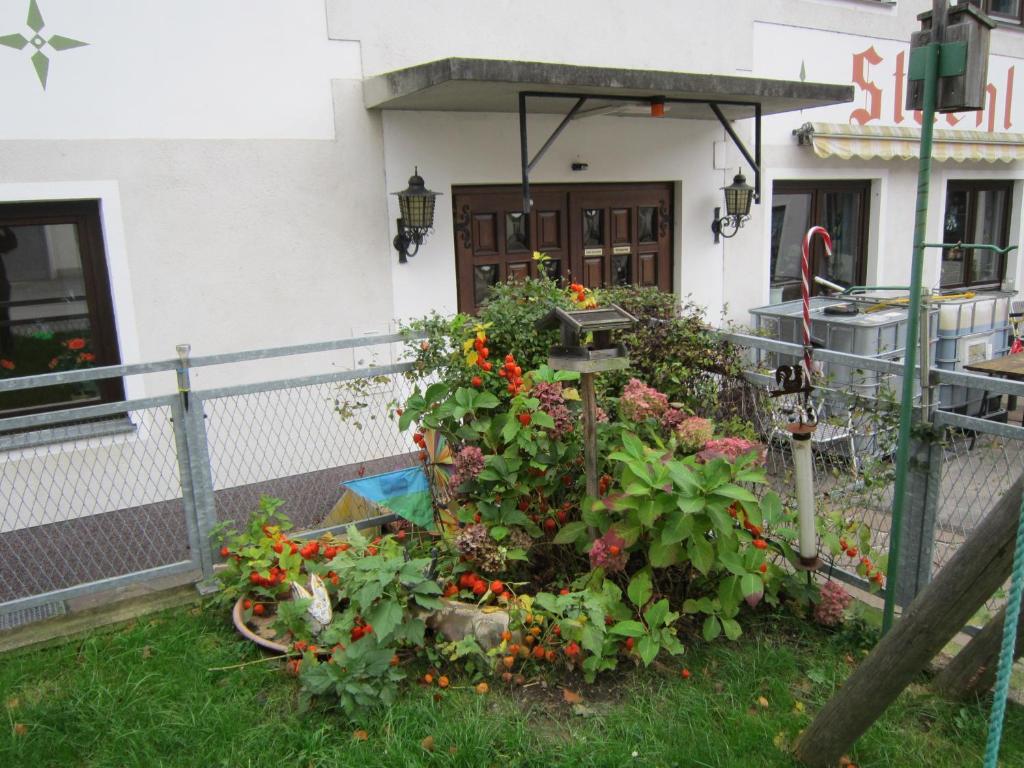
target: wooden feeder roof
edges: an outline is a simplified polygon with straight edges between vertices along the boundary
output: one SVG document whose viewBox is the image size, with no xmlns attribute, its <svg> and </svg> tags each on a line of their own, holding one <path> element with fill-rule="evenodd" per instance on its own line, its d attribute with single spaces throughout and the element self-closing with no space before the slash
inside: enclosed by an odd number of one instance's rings
<svg viewBox="0 0 1024 768">
<path fill-rule="evenodd" d="M 580 335 L 587 333 L 599 331 L 624 329 L 632 327 L 637 323 L 637 319 L 616 305 L 612 304 L 605 307 L 586 310 L 566 310 L 558 307 L 554 308 L 536 322 L 536 329 L 541 330 L 549 330 L 555 328 L 567 328 Z"/>
</svg>

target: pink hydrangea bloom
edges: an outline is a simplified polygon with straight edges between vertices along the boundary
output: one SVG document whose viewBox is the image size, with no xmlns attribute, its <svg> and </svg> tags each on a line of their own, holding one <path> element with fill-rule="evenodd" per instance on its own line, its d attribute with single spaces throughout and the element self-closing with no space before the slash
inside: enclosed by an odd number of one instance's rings
<svg viewBox="0 0 1024 768">
<path fill-rule="evenodd" d="M 694 416 L 685 419 L 678 424 L 674 430 L 677 439 L 682 450 L 688 453 L 692 453 L 702 448 L 711 440 L 713 433 L 713 425 L 710 420 Z"/>
<path fill-rule="evenodd" d="M 840 625 L 844 619 L 844 614 L 846 609 L 852 601 L 852 596 L 837 581 L 829 581 L 822 586 L 820 592 L 820 602 L 814 607 L 814 619 L 822 625 L 832 627 Z"/>
<path fill-rule="evenodd" d="M 477 446 L 466 446 L 456 454 L 453 461 L 454 471 L 451 481 L 452 487 L 457 489 L 464 483 L 476 477 L 484 469 L 484 457 L 482 451 Z"/>
<path fill-rule="evenodd" d="M 670 406 L 661 417 L 661 424 L 663 428 L 669 431 L 673 431 L 679 424 L 686 420 L 687 416 L 683 411 Z"/>
<path fill-rule="evenodd" d="M 698 461 L 705 463 L 720 457 L 731 462 L 742 456 L 756 450 L 760 453 L 755 464 L 763 465 L 765 461 L 765 447 L 759 443 L 736 437 L 727 437 L 707 441 L 702 450 L 696 454 Z"/>
<path fill-rule="evenodd" d="M 620 417 L 626 420 L 637 422 L 650 418 L 660 419 L 668 409 L 668 399 L 666 395 L 634 378 L 628 382 L 621 395 L 619 402 L 619 411 Z"/>
<path fill-rule="evenodd" d="M 617 572 L 624 570 L 629 557 L 624 540 L 610 530 L 594 541 L 589 553 L 591 568 L 603 567 L 607 573 Z M 616 554 L 612 554 L 612 547 L 616 547 Z"/>
<path fill-rule="evenodd" d="M 561 383 L 541 382 L 534 385 L 530 392 L 531 396 L 537 398 L 540 402 L 540 408 L 554 420 L 555 426 L 552 432 L 552 437 L 559 438 L 567 434 L 573 430 L 574 424 L 571 413 L 565 402 Z"/>
</svg>

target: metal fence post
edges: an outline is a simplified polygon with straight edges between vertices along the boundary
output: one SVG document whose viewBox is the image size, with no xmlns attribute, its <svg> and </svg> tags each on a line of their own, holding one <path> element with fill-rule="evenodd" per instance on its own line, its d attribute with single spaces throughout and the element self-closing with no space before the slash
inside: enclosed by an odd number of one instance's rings
<svg viewBox="0 0 1024 768">
<path fill-rule="evenodd" d="M 213 573 L 213 547 L 210 536 L 216 518 L 214 505 L 212 475 L 209 458 L 202 399 L 194 395 L 191 390 L 189 357 L 190 345 L 182 344 L 175 346 L 180 363 L 176 369 L 180 402 L 183 415 L 185 444 L 188 472 L 188 479 L 182 481 L 183 489 L 188 486 L 194 520 L 196 546 L 204 580 L 198 585 L 199 592 L 214 592 Z M 190 527 L 190 545 L 193 533 Z"/>
<path fill-rule="evenodd" d="M 914 437 L 911 448 L 911 456 L 908 468 L 906 505 L 902 522 L 901 550 L 896 577 L 895 603 L 906 607 L 930 581 L 931 577 L 936 522 L 940 496 L 943 455 L 943 447 L 937 436 L 922 434 Z"/>
</svg>

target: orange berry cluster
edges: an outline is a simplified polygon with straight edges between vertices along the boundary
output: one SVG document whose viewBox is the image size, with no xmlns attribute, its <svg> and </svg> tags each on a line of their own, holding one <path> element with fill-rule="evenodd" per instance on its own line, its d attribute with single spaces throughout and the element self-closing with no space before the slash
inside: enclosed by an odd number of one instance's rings
<svg viewBox="0 0 1024 768">
<path fill-rule="evenodd" d="M 588 293 L 588 289 L 581 284 L 577 283 L 570 284 L 569 289 L 572 294 L 576 304 L 581 308 L 593 308 L 597 306 L 596 300 Z"/>
<path fill-rule="evenodd" d="M 516 363 L 515 357 L 511 353 L 506 355 L 504 365 L 498 370 L 498 375 L 508 381 L 507 389 L 510 394 L 515 395 L 519 393 L 523 387 L 521 375 L 523 370 Z"/>
<path fill-rule="evenodd" d="M 486 333 L 480 332 L 475 340 L 473 345 L 477 354 L 476 365 L 485 372 L 491 372 L 493 365 L 488 359 L 490 352 L 486 345 L 487 341 Z M 479 384 L 474 384 L 474 386 L 479 386 Z"/>
</svg>

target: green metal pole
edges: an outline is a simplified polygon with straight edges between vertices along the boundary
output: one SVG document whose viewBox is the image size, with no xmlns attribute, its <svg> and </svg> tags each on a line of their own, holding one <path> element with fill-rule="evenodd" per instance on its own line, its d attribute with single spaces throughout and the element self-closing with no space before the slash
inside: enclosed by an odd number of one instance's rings
<svg viewBox="0 0 1024 768">
<path fill-rule="evenodd" d="M 893 625 L 902 532 L 902 517 L 905 500 L 911 437 L 914 385 L 920 310 L 924 249 L 931 168 L 932 144 L 940 49 L 940 43 L 932 42 L 924 50 L 924 84 L 917 197 L 910 284 L 902 391 L 888 562 L 889 577 L 886 589 L 882 631 L 884 635 Z"/>
</svg>

